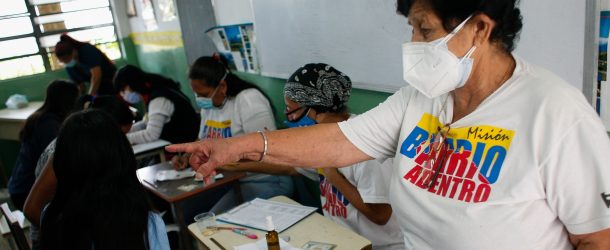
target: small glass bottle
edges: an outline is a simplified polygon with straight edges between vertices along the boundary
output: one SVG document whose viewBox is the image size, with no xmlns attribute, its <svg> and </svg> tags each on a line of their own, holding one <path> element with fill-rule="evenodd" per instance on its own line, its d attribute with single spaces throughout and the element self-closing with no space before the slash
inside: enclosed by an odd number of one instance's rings
<svg viewBox="0 0 610 250">
<path fill-rule="evenodd" d="M 279 237 L 278 233 L 275 231 L 275 227 L 273 223 L 271 215 L 266 217 L 267 227 L 268 232 L 266 235 L 267 249 L 270 250 L 280 250 Z"/>
</svg>

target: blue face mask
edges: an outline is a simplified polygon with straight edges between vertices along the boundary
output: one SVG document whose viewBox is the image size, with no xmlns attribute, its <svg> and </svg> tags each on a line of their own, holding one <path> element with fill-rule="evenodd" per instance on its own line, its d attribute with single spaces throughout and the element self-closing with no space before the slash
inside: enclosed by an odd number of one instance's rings
<svg viewBox="0 0 610 250">
<path fill-rule="evenodd" d="M 211 98 L 205 97 L 196 97 L 196 105 L 201 109 L 210 109 L 214 108 L 214 106 Z"/>
<path fill-rule="evenodd" d="M 123 96 L 124 100 L 129 103 L 132 104 L 136 104 L 140 102 L 141 102 L 141 97 L 138 93 L 134 92 L 125 92 Z"/>
<path fill-rule="evenodd" d="M 288 120 L 284 121 L 284 123 L 288 128 L 305 127 L 316 125 L 317 123 L 316 121 L 308 116 L 309 110 L 308 108 L 307 112 L 304 112 L 304 115 L 300 118 L 295 121 L 290 121 Z"/>
<path fill-rule="evenodd" d="M 64 65 L 64 66 L 69 68 L 72 67 L 76 66 L 77 63 L 75 59 L 72 59 L 71 61 L 65 64 Z"/>
</svg>

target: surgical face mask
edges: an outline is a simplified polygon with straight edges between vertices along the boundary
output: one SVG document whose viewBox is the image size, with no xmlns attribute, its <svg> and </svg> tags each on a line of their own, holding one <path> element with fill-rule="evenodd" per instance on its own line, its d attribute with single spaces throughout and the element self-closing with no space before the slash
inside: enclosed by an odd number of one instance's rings
<svg viewBox="0 0 610 250">
<path fill-rule="evenodd" d="M 218 89 L 218 86 L 212 93 L 210 96 L 211 97 L 202 97 L 196 96 L 196 105 L 201 109 L 210 109 L 215 108 L 214 104 L 212 99 L 216 93 Z"/>
<path fill-rule="evenodd" d="M 75 59 L 70 59 L 72 60 L 67 63 L 63 65 L 68 68 L 76 66 L 77 62 Z"/>
<path fill-rule="evenodd" d="M 142 101 L 141 96 L 141 95 L 137 94 L 139 93 L 128 91 L 126 91 L 123 95 L 124 100 L 129 103 L 132 104 L 136 104 Z"/>
<path fill-rule="evenodd" d="M 290 121 L 288 120 L 284 121 L 284 124 L 289 128 L 302 127 L 306 127 L 311 126 L 317 124 L 317 122 L 313 119 L 308 116 L 310 109 L 308 109 L 306 113 L 305 111 L 301 117 L 294 121 Z"/>
<path fill-rule="evenodd" d="M 210 109 L 214 108 L 213 102 L 211 98 L 205 97 L 196 97 L 196 105 L 201 109 Z"/>
<path fill-rule="evenodd" d="M 450 33 L 446 36 L 431 42 L 411 42 L 403 44 L 403 76 L 405 81 L 426 96 L 430 98 L 435 98 L 463 86 L 468 79 L 472 69 L 473 61 L 470 57 L 476 49 L 476 45 L 472 47 L 463 58 L 459 58 L 452 53 L 447 47 L 447 43 L 456 33 L 462 29 L 465 24 L 471 17 L 471 15 L 461 23 Z"/>
</svg>

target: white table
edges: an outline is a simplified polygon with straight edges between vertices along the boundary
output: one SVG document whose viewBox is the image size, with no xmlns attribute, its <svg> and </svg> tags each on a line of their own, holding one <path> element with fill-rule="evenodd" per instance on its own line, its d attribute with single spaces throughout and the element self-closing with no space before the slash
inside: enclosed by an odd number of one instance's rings
<svg viewBox="0 0 610 250">
<path fill-rule="evenodd" d="M 19 141 L 19 133 L 28 117 L 38 109 L 42 106 L 43 102 L 30 102 L 28 106 L 24 108 L 18 109 L 4 109 L 0 110 L 0 139 L 11 140 Z"/>
<path fill-rule="evenodd" d="M 328 243 L 337 245 L 333 250 L 353 250 L 360 249 L 367 250 L 372 248 L 371 242 L 365 238 L 319 214 L 315 212 L 304 219 L 281 233 L 280 236 L 286 235 L 290 237 L 289 243 L 294 247 L 301 248 L 306 242 L 313 241 Z M 233 247 L 257 241 L 245 237 L 226 230 L 221 230 L 210 236 L 204 236 L 195 223 L 187 226 L 191 234 L 197 239 L 199 244 L 203 245 L 203 249 L 218 250 L 223 250 L 219 246 L 212 241 L 211 238 L 217 241 L 220 245 L 226 249 L 233 249 Z M 299 204 L 285 196 L 278 196 L 270 199 L 270 200 L 292 204 Z M 248 229 L 248 231 L 257 235 L 259 240 L 264 239 L 266 232 L 252 229 Z M 235 226 L 235 225 L 220 223 L 218 226 Z"/>
</svg>

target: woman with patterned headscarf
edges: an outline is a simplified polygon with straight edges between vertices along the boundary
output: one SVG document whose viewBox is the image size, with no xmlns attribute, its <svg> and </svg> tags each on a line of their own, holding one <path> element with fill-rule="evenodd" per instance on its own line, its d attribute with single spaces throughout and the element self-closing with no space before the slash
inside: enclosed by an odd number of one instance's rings
<svg viewBox="0 0 610 250">
<path fill-rule="evenodd" d="M 340 169 L 331 168 L 319 169 L 291 168 L 287 169 L 282 173 L 293 174 L 300 173 L 312 179 L 319 180 L 320 196 L 323 211 L 325 216 L 365 237 L 371 241 L 374 249 L 404 249 L 402 238 L 398 225 L 392 214 L 392 208 L 388 203 L 388 184 L 385 180 L 390 178 L 392 160 L 381 161 L 371 160 Z M 351 92 L 352 83 L 349 77 L 331 66 L 323 63 L 306 65 L 296 70 L 288 80 L 284 88 L 284 95 L 286 106 L 285 112 L 288 119 L 285 123 L 288 127 L 303 127 L 325 123 L 335 123 L 345 121 L 354 116 L 348 112 L 347 105 Z M 247 168 L 243 165 L 224 167 L 220 167 L 225 170 L 233 170 L 254 171 L 278 174 L 281 167 L 269 164 L 263 164 L 253 168 Z"/>
</svg>

